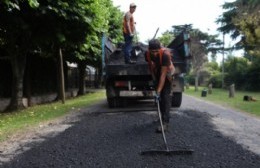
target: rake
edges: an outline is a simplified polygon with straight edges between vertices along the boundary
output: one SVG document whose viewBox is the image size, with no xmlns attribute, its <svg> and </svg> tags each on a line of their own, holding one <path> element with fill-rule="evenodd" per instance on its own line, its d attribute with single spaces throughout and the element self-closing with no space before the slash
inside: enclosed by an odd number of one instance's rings
<svg viewBox="0 0 260 168">
<path fill-rule="evenodd" d="M 159 100 L 156 100 L 158 115 L 159 116 L 160 124 L 162 131 L 162 135 L 164 142 L 165 146 L 165 150 L 153 150 L 143 151 L 142 150 L 141 155 L 161 155 L 159 154 L 168 155 L 191 155 L 194 151 L 191 149 L 181 149 L 171 150 L 169 149 L 165 134 L 165 131 L 163 125 L 161 113 L 160 108 Z"/>
</svg>

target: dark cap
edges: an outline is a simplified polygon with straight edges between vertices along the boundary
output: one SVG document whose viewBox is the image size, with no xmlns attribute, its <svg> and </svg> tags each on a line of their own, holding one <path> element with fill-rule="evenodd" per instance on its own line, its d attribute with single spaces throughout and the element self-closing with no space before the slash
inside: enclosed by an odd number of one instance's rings
<svg viewBox="0 0 260 168">
<path fill-rule="evenodd" d="M 153 39 L 149 41 L 149 49 L 153 50 L 160 49 L 161 48 L 161 44 L 159 40 L 157 39 Z"/>
</svg>

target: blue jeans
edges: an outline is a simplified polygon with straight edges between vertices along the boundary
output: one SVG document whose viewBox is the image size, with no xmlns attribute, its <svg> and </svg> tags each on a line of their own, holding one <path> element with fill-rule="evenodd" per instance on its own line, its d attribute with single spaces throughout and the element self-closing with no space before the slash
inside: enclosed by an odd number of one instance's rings
<svg viewBox="0 0 260 168">
<path fill-rule="evenodd" d="M 130 61 L 131 55 L 132 45 L 133 37 L 128 34 L 124 33 L 125 46 L 124 47 L 124 55 L 125 61 L 126 63 Z"/>
</svg>

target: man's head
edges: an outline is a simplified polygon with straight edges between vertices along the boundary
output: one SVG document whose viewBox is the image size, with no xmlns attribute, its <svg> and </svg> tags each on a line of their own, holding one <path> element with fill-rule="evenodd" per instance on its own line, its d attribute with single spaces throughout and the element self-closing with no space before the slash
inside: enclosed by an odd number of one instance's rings
<svg viewBox="0 0 260 168">
<path fill-rule="evenodd" d="M 159 40 L 157 39 L 153 39 L 149 41 L 149 50 L 157 50 L 161 48 L 161 44 Z"/>
<path fill-rule="evenodd" d="M 131 3 L 130 6 L 130 8 L 136 8 L 136 4 L 135 3 Z"/>
<path fill-rule="evenodd" d="M 133 13 L 136 9 L 136 4 L 135 3 L 131 3 L 130 6 L 130 12 Z"/>
</svg>

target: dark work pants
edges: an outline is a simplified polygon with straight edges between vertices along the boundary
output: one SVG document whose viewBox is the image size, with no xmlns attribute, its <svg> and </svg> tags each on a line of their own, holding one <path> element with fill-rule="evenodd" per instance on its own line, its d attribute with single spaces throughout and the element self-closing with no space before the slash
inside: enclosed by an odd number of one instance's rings
<svg viewBox="0 0 260 168">
<path fill-rule="evenodd" d="M 162 89 L 160 97 L 161 97 L 160 102 L 160 108 L 162 116 L 162 119 L 164 123 L 169 123 L 170 115 L 170 111 L 172 99 L 171 90 L 171 82 L 168 82 L 170 81 L 166 79 L 163 89 Z"/>
<path fill-rule="evenodd" d="M 133 37 L 128 34 L 124 33 L 124 38 L 125 42 L 124 49 L 124 53 L 125 61 L 126 63 L 130 61 L 131 55 L 132 45 Z"/>
</svg>

